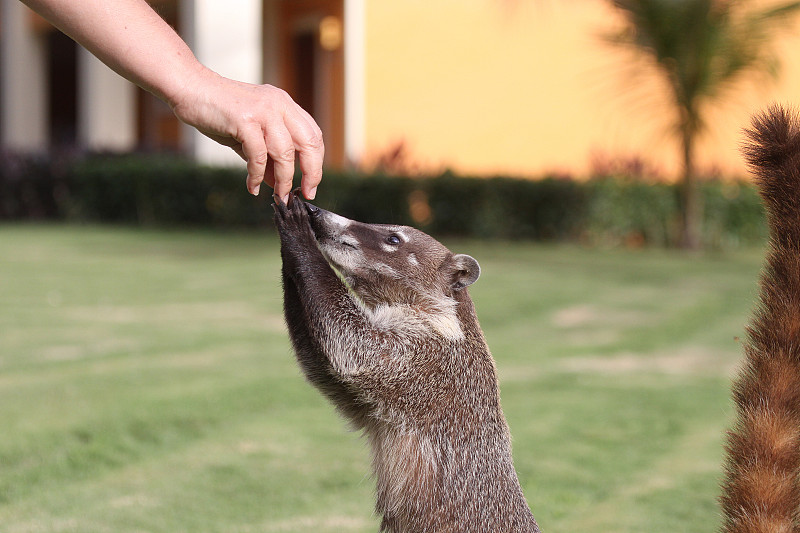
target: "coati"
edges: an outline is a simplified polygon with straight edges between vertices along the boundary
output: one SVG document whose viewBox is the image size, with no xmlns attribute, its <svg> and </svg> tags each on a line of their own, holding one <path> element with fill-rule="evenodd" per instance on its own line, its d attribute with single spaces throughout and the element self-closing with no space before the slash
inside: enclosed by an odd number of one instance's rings
<svg viewBox="0 0 800 533">
<path fill-rule="evenodd" d="M 285 204 L 275 197 L 275 219 L 281 241 L 285 316 L 299 364 L 310 381 L 358 428 L 363 429 L 370 441 L 377 484 L 377 510 L 382 517 L 381 531 L 395 533 L 539 532 L 538 526 L 525 501 L 512 463 L 509 431 L 500 406 L 495 368 L 466 288 L 479 277 L 479 264 L 469 256 L 452 253 L 433 238 L 411 227 L 357 223 L 306 203 L 294 193 Z M 724 533 L 800 533 L 800 118 L 775 106 L 753 120 L 744 154 L 754 173 L 767 209 L 771 245 L 761 283 L 760 304 L 748 333 L 744 366 L 732 389 L 738 417 L 727 438 L 725 472 L 721 497 Z"/>
<path fill-rule="evenodd" d="M 539 533 L 539 528 L 525 500 L 512 462 L 510 433 L 501 408 L 494 364 L 466 288 L 478 279 L 481 270 L 475 258 L 453 253 L 427 234 L 409 227 L 359 223 L 310 205 L 293 192 L 286 203 L 275 197 L 275 220 L 281 242 L 285 318 L 300 367 L 308 378 L 356 428 L 364 430 L 371 447 L 376 484 L 377 512 L 382 516 L 381 531 L 392 533 L 461 533 L 474 532 Z"/>
</svg>

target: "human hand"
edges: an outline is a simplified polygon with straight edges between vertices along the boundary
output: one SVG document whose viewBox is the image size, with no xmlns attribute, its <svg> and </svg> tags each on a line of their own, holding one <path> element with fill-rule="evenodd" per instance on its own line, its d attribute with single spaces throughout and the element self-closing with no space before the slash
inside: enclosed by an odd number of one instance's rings
<svg viewBox="0 0 800 533">
<path fill-rule="evenodd" d="M 247 162 L 247 189 L 251 194 L 258 195 L 261 183 L 266 182 L 281 199 L 287 199 L 292 187 L 295 157 L 302 173 L 301 192 L 307 199 L 313 199 L 322 177 L 324 146 L 321 130 L 312 117 L 291 99 L 286 92 L 270 85 L 255 85 L 227 79 L 203 67 L 200 72 L 183 86 L 183 90 L 169 102 L 177 117 L 213 140 L 232 149 Z"/>
<path fill-rule="evenodd" d="M 28 5 L 76 40 L 121 75 L 152 93 L 169 104 L 178 118 L 219 143 L 230 147 L 247 162 L 247 188 L 253 194 L 258 194 L 261 183 L 265 181 L 285 200 L 292 189 L 295 156 L 299 161 L 302 177 L 301 192 L 307 198 L 312 198 L 321 179 L 324 148 L 321 131 L 311 116 L 297 105 L 284 91 L 268 85 L 254 85 L 235 81 L 222 77 L 200 64 L 186 44 L 144 0 L 115 0 L 113 9 L 109 9 L 107 0 L 22 0 Z"/>
</svg>

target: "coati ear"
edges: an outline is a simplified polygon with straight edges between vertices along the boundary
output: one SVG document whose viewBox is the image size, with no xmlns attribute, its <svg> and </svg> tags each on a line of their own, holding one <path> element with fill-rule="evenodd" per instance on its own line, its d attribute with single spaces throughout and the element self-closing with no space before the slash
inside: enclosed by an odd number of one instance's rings
<svg viewBox="0 0 800 533">
<path fill-rule="evenodd" d="M 451 288 L 454 290 L 459 290 L 472 284 L 480 277 L 480 267 L 477 261 L 471 256 L 464 254 L 456 254 L 451 259 L 450 272 L 451 270 Z"/>
</svg>

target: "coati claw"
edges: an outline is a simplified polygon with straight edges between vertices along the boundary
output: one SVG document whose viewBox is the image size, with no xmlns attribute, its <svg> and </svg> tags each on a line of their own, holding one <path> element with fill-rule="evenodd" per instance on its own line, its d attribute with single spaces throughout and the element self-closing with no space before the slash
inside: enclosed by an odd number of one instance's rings
<svg viewBox="0 0 800 533">
<path fill-rule="evenodd" d="M 285 207 L 290 207 L 293 203 L 296 198 L 302 201 L 302 199 L 299 194 L 300 188 L 294 188 L 287 197 L 286 203 L 277 193 L 273 193 L 272 197 L 273 201 L 272 207 L 277 211 L 278 208 Z"/>
<path fill-rule="evenodd" d="M 302 249 L 305 244 L 315 242 L 315 237 L 309 221 L 309 212 L 298 188 L 288 194 L 285 201 L 277 195 L 273 193 L 274 222 L 284 248 L 298 251 Z"/>
</svg>

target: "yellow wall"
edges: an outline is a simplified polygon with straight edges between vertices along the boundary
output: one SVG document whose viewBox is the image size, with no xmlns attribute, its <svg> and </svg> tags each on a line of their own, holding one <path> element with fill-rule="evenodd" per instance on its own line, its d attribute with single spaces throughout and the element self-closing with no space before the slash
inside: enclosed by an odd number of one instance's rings
<svg viewBox="0 0 800 533">
<path fill-rule="evenodd" d="M 611 30 L 618 21 L 604 0 L 369 0 L 366 4 L 366 161 L 403 140 L 415 161 L 432 170 L 448 167 L 467 174 L 506 173 L 535 176 L 551 170 L 586 175 L 596 154 L 615 158 L 642 157 L 667 174 L 675 174 L 679 167 L 676 143 L 665 131 L 669 109 L 658 96 L 659 87 L 631 74 L 631 59 L 601 42 L 600 35 Z M 738 151 L 741 128 L 747 124 L 750 113 L 775 100 L 800 102 L 800 23 L 791 38 L 782 39 L 784 69 L 779 83 L 753 83 L 750 90 L 734 93 L 723 113 L 715 113 L 714 127 L 701 146 L 701 166 L 721 168 L 727 172 L 743 172 Z"/>
</svg>

